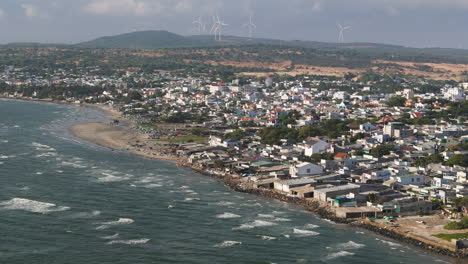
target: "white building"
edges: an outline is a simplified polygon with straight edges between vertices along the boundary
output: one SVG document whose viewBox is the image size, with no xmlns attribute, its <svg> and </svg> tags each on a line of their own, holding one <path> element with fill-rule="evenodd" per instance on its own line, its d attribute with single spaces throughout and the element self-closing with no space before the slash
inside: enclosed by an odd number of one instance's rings
<svg viewBox="0 0 468 264">
<path fill-rule="evenodd" d="M 291 177 L 295 178 L 298 177 L 305 177 L 315 175 L 319 175 L 323 173 L 323 169 L 321 166 L 306 162 L 296 165 L 292 165 L 290 168 L 290 173 Z"/>
<path fill-rule="evenodd" d="M 423 185 L 424 183 L 424 177 L 423 175 L 419 175 L 415 174 L 417 175 L 406 175 L 398 176 L 394 177 L 396 181 L 402 185 Z"/>
<path fill-rule="evenodd" d="M 330 146 L 330 144 L 322 140 L 313 140 L 305 142 L 305 150 L 304 155 L 309 157 L 313 155 L 314 154 L 320 153 L 326 151 Z"/>
<path fill-rule="evenodd" d="M 461 101 L 465 100 L 466 96 L 465 98 L 464 88 L 452 87 L 450 88 L 443 88 L 441 91 L 444 96 L 447 100 L 457 101 Z"/>
</svg>

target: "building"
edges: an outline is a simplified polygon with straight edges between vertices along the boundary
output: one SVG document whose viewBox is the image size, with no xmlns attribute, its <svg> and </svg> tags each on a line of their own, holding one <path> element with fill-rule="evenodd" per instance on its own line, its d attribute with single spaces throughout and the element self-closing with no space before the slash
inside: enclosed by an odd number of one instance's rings
<svg viewBox="0 0 468 264">
<path fill-rule="evenodd" d="M 314 154 L 320 153 L 326 151 L 330 146 L 330 144 L 322 140 L 310 140 L 305 142 L 305 150 L 304 155 L 309 157 L 313 155 Z"/>
<path fill-rule="evenodd" d="M 319 175 L 323 173 L 323 169 L 321 166 L 306 162 L 296 165 L 292 165 L 290 168 L 290 173 L 291 177 L 295 178 L 298 177 L 304 177 L 316 175 Z"/>
<path fill-rule="evenodd" d="M 334 198 L 337 196 L 344 195 L 348 194 L 352 192 L 359 192 L 360 190 L 360 186 L 355 184 L 348 184 L 346 185 L 336 186 L 329 188 L 318 189 L 314 190 L 314 198 L 318 199 L 318 200 L 326 202 L 328 197 L 329 198 Z"/>
<path fill-rule="evenodd" d="M 416 174 L 417 175 L 404 175 L 396 176 L 394 177 L 397 183 L 401 184 L 402 185 L 423 185 L 424 183 L 424 177 L 425 176 Z"/>
</svg>

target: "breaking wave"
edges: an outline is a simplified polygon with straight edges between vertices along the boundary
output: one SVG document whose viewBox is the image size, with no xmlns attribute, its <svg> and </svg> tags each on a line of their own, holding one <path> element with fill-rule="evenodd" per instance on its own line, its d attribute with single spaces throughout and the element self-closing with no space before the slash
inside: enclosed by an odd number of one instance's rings
<svg viewBox="0 0 468 264">
<path fill-rule="evenodd" d="M 225 212 L 225 213 L 217 215 L 216 214 L 216 218 L 225 219 L 240 218 L 241 216 L 236 214 Z"/>
<path fill-rule="evenodd" d="M 16 210 L 20 210 L 32 212 L 45 214 L 53 212 L 65 211 L 70 209 L 70 207 L 64 206 L 57 206 L 56 204 L 43 202 L 32 200 L 20 198 L 14 198 L 8 201 L 0 202 L 1 209 Z"/>
<path fill-rule="evenodd" d="M 214 245 L 214 247 L 222 248 L 229 247 L 236 245 L 241 245 L 242 243 L 243 242 L 235 241 L 225 241 L 219 244 Z"/>
<path fill-rule="evenodd" d="M 293 231 L 293 233 L 297 236 L 301 237 L 316 236 L 320 234 L 320 233 L 313 231 L 300 229 L 294 228 Z"/>
</svg>

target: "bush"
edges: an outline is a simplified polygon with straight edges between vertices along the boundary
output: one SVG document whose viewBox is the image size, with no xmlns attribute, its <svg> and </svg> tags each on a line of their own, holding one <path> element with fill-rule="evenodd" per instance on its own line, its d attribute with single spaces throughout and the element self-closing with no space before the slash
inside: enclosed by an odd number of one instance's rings
<svg viewBox="0 0 468 264">
<path fill-rule="evenodd" d="M 451 222 L 445 225 L 444 228 L 444 229 L 451 230 L 455 230 L 468 229 L 468 216 L 464 216 L 459 222 Z"/>
</svg>

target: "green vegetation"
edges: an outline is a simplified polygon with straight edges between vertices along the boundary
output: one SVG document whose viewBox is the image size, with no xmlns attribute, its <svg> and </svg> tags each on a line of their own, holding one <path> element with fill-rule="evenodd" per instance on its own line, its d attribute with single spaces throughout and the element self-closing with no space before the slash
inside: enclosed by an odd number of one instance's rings
<svg viewBox="0 0 468 264">
<path fill-rule="evenodd" d="M 406 99 L 402 97 L 400 97 L 396 96 L 398 97 L 394 97 L 390 98 L 387 102 L 387 105 L 390 107 L 403 107 L 405 105 Z"/>
<path fill-rule="evenodd" d="M 453 239 L 459 239 L 468 238 L 468 233 L 462 233 L 458 234 L 437 234 L 432 236 L 437 237 L 445 240 L 450 241 Z"/>
<path fill-rule="evenodd" d="M 449 223 L 444 226 L 444 229 L 451 230 L 455 230 L 468 229 L 468 216 L 464 216 L 459 222 L 454 221 Z"/>
<path fill-rule="evenodd" d="M 468 155 L 464 154 L 456 154 L 449 158 L 449 159 L 446 163 L 447 165 L 452 166 L 456 165 L 464 167 L 468 167 Z"/>
<path fill-rule="evenodd" d="M 468 208 L 468 197 L 466 196 L 464 197 L 458 197 L 453 199 L 453 205 L 456 211 L 458 212 L 462 211 L 462 209 L 463 207 Z"/>
<path fill-rule="evenodd" d="M 388 155 L 393 150 L 393 146 L 391 145 L 379 145 L 371 150 L 370 154 L 374 157 L 379 158 L 385 155 Z"/>
<path fill-rule="evenodd" d="M 440 154 L 439 153 L 435 153 L 430 155 L 429 155 L 416 160 L 415 163 L 416 166 L 424 167 L 429 164 L 434 163 L 441 163 L 444 161 L 444 157 Z"/>
</svg>

